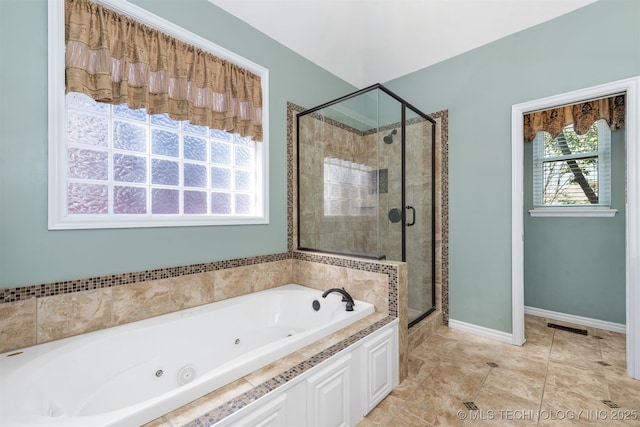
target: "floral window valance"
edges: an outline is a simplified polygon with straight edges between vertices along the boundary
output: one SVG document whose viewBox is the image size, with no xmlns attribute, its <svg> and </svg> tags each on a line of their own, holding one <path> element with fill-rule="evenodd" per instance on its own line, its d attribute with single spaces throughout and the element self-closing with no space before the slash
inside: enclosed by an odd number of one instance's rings
<svg viewBox="0 0 640 427">
<path fill-rule="evenodd" d="M 196 47 L 147 26 L 135 20 L 87 0 L 66 0 L 65 17 L 65 32 L 66 54 L 65 62 L 66 92 L 77 92 L 85 94 L 98 101 L 111 104 L 127 104 L 131 109 L 145 108 L 148 114 L 168 113 L 173 120 L 187 120 L 192 123 L 251 137 L 255 141 L 262 141 L 262 94 L 260 77 L 247 70 Z"/>
<path fill-rule="evenodd" d="M 604 98 L 536 112 L 524 114 L 524 141 L 533 141 L 538 131 L 546 131 L 554 138 L 558 136 L 564 127 L 573 123 L 575 131 L 581 135 L 586 133 L 594 122 L 601 119 L 606 120 L 612 131 L 623 128 L 625 119 L 625 95 L 617 95 L 608 98 Z"/>
</svg>

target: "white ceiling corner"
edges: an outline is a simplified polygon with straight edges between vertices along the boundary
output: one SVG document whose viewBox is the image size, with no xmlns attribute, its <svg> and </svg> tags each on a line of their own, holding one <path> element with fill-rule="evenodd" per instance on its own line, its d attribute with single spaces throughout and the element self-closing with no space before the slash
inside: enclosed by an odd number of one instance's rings
<svg viewBox="0 0 640 427">
<path fill-rule="evenodd" d="M 209 0 L 214 4 L 321 67 L 359 88 L 400 77 L 590 4 L 597 0 Z"/>
</svg>

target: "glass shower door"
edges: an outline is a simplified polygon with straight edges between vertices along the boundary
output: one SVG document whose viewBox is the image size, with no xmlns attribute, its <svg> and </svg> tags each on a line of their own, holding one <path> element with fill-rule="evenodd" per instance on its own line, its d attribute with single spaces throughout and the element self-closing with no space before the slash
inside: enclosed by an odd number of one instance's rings
<svg viewBox="0 0 640 427">
<path fill-rule="evenodd" d="M 298 185 L 298 249 L 407 262 L 408 272 L 409 327 L 433 311 L 435 305 L 434 290 L 435 277 L 434 258 L 434 160 L 435 122 L 380 85 L 376 85 L 299 114 L 297 123 Z"/>
<path fill-rule="evenodd" d="M 435 234 L 434 213 L 434 194 L 433 171 L 434 165 L 433 150 L 434 124 L 406 108 L 405 157 L 405 260 L 408 266 L 408 320 L 410 325 L 417 322 L 433 311 L 435 304 L 434 285 L 435 275 L 434 256 L 434 238 Z"/>
</svg>

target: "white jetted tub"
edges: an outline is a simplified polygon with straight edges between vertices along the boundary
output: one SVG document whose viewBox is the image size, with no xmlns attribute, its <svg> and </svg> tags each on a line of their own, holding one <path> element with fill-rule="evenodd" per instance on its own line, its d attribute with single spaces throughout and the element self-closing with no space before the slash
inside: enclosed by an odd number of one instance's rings
<svg viewBox="0 0 640 427">
<path fill-rule="evenodd" d="M 293 352 L 374 312 L 373 304 L 355 301 L 354 311 L 346 311 L 340 294 L 333 293 L 322 299 L 322 291 L 291 284 L 276 288 L 74 337 L 39 345 L 0 355 L 0 427 L 34 426 L 61 427 L 139 426 L 248 374 Z M 313 310 L 314 301 L 320 302 L 320 310 Z"/>
</svg>

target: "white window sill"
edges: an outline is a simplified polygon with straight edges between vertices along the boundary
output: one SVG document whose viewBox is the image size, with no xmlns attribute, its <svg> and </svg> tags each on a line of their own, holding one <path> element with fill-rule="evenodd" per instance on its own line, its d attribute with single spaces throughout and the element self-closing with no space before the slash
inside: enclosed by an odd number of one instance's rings
<svg viewBox="0 0 640 427">
<path fill-rule="evenodd" d="M 581 208 L 576 208 L 559 207 L 555 208 L 537 208 L 529 211 L 531 217 L 614 217 L 617 212 L 617 209 L 603 208 L 591 208 L 587 207 Z"/>
</svg>

